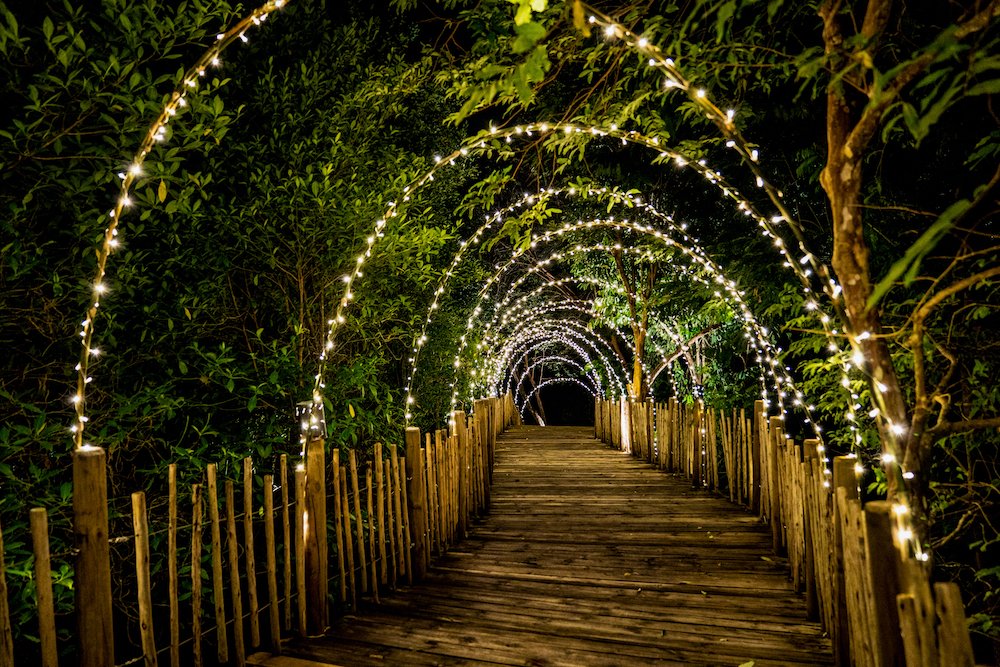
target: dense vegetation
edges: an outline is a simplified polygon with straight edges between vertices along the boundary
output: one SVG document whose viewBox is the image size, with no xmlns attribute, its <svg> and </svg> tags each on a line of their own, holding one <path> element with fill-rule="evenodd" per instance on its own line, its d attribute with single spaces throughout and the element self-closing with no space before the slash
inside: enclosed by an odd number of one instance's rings
<svg viewBox="0 0 1000 667">
<path fill-rule="evenodd" d="M 991 98 L 997 90 L 997 2 L 943 3 L 735 1 L 604 3 L 601 9 L 668 55 L 720 108 L 729 109 L 810 250 L 845 290 L 841 306 L 828 309 L 839 332 L 871 333 L 855 345 L 867 369 L 850 368 L 848 392 L 840 385 L 853 348 L 841 335 L 835 356 L 796 279 L 756 224 L 699 173 L 658 151 L 599 133 L 538 132 L 509 142 L 490 131 L 541 122 L 635 131 L 711 166 L 763 211 L 775 205 L 702 107 L 646 63 L 649 55 L 591 28 L 581 3 L 532 0 L 427 3 L 302 0 L 290 3 L 209 71 L 144 167 L 107 278 L 96 338 L 100 349 L 88 395 L 88 438 L 110 452 L 112 496 L 162 483 L 165 463 L 178 461 L 191 479 L 210 461 L 230 470 L 239 457 L 298 451 L 293 405 L 309 398 L 329 320 L 376 220 L 398 206 L 363 271 L 329 357 L 324 396 L 330 441 L 343 448 L 396 440 L 408 412 L 420 427 L 438 426 L 453 402 L 524 377 L 519 401 L 548 378 L 564 376 L 638 397 L 697 396 L 722 407 L 746 407 L 772 385 L 747 340 L 741 309 L 690 256 L 703 247 L 768 331 L 832 445 L 866 461 L 870 494 L 898 493 L 898 479 L 883 474 L 877 460 L 892 441 L 918 476 L 908 485 L 940 573 L 963 582 L 977 633 L 997 637 L 997 393 L 996 198 L 1000 137 Z M 10 576 L 29 580 L 26 503 L 50 508 L 57 542 L 67 543 L 71 404 L 79 321 L 89 298 L 97 242 L 134 150 L 189 63 L 247 9 L 228 2 L 107 1 L 98 10 L 57 2 L 0 4 L 0 98 L 6 112 L 0 128 L 0 365 L 0 511 Z M 482 291 L 494 303 L 526 294 L 546 281 L 561 281 L 520 302 L 515 315 L 488 328 L 493 310 L 467 325 Z M 636 200 L 672 217 L 679 230 L 672 245 L 634 229 L 597 224 L 554 233 L 577 222 L 621 220 L 664 228 L 666 222 Z M 66 553 L 56 592 L 64 607 L 73 595 Z M 17 586 L 19 622 L 30 618 L 31 585 Z M 528 417 L 545 420 L 544 388 L 524 408 Z M 509 208 L 475 243 L 465 243 L 494 212 Z M 875 384 L 890 386 L 894 400 L 872 403 Z M 567 326 L 590 352 L 582 355 L 564 342 Z M 436 162 L 476 135 L 453 165 Z M 509 352 L 495 378 L 485 377 L 500 351 Z M 791 411 L 789 422 L 807 434 L 802 414 Z M 407 190 L 430 169 L 435 181 Z M 850 188 L 832 176 L 856 174 Z M 877 406 L 890 421 L 864 415 Z"/>
</svg>

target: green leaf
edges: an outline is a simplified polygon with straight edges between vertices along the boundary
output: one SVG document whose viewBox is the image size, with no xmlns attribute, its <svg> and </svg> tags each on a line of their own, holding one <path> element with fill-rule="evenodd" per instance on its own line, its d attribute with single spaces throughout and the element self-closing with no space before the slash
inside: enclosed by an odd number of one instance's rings
<svg viewBox="0 0 1000 667">
<path fill-rule="evenodd" d="M 47 42 L 51 41 L 54 31 L 54 25 L 51 19 L 47 15 L 43 21 L 42 29 Z"/>
<path fill-rule="evenodd" d="M 520 25 L 529 22 L 531 19 L 531 5 L 527 2 L 525 2 L 519 6 L 515 16 L 515 25 Z"/>
<path fill-rule="evenodd" d="M 515 53 L 524 53 L 531 49 L 545 34 L 545 28 L 541 24 L 534 22 L 528 22 L 515 27 L 515 31 L 517 35 L 512 48 Z"/>
<path fill-rule="evenodd" d="M 157 193 L 157 197 L 160 203 L 164 202 L 167 196 L 167 186 L 165 181 L 161 180 L 158 187 Z"/>
</svg>

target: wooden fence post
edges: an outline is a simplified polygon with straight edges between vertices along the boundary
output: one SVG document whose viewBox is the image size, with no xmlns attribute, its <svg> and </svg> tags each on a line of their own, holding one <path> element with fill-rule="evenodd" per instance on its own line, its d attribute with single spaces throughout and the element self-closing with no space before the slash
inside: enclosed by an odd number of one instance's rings
<svg viewBox="0 0 1000 667">
<path fill-rule="evenodd" d="M 754 404 L 752 421 L 753 429 L 751 436 L 750 463 L 750 507 L 752 512 L 759 513 L 761 508 L 761 435 L 763 430 L 762 423 L 764 419 L 764 400 L 756 400 Z"/>
<path fill-rule="evenodd" d="M 9 610 L 8 591 L 6 580 L 2 531 L 0 529 L 0 665 L 13 665 L 14 655 L 12 632 Z"/>
<path fill-rule="evenodd" d="M 75 572 L 78 654 L 79 664 L 83 667 L 104 667 L 114 664 L 114 640 L 113 629 L 107 496 L 106 455 L 104 449 L 85 445 L 73 452 L 73 491 L 74 533 L 77 555 Z"/>
<path fill-rule="evenodd" d="M 177 555 L 178 549 L 178 522 L 176 464 L 169 464 L 168 469 L 168 585 L 169 609 L 170 637 L 170 662 L 172 667 L 180 667 L 180 618 L 179 595 L 179 581 Z"/>
<path fill-rule="evenodd" d="M 426 575 L 428 563 L 427 532 L 427 497 L 422 464 L 425 458 L 421 451 L 421 437 L 419 428 L 407 427 L 405 432 L 406 450 L 406 472 L 409 520 L 413 542 L 413 553 L 411 561 L 414 568 L 414 579 L 421 579 Z"/>
<path fill-rule="evenodd" d="M 144 664 L 148 667 L 156 667 L 158 663 L 154 635 L 150 572 L 150 560 L 149 535 L 145 495 L 142 491 L 131 494 L 135 552 L 136 581 L 138 604 L 138 618 Z"/>
<path fill-rule="evenodd" d="M 251 456 L 243 459 L 243 467 L 244 549 L 247 584 L 250 628 L 250 645 L 255 648 L 261 644 L 260 632 L 259 607 L 257 589 L 256 560 L 253 521 L 254 514 L 253 507 L 253 465 Z"/>
<path fill-rule="evenodd" d="M 879 639 L 874 645 L 875 658 L 879 667 L 892 667 L 901 663 L 903 656 L 896 596 L 902 592 L 900 582 L 900 553 L 893 543 L 891 505 L 888 501 L 869 501 L 863 508 L 864 541 L 866 552 L 867 575 L 871 583 L 873 635 Z"/>
<path fill-rule="evenodd" d="M 834 627 L 831 632 L 834 644 L 834 651 L 837 664 L 845 665 L 850 663 L 850 637 L 847 604 L 845 575 L 843 567 L 844 556 L 843 551 L 843 532 L 841 528 L 841 519 L 840 504 L 837 500 L 837 491 L 842 488 L 848 500 L 858 500 L 857 479 L 855 469 L 856 459 L 838 455 L 833 462 L 833 515 L 834 531 L 833 560 L 835 564 L 834 607 Z"/>
<path fill-rule="evenodd" d="M 57 641 L 51 572 L 47 514 L 45 508 L 32 508 L 29 513 L 29 518 L 35 562 L 35 574 L 37 602 L 39 622 L 39 635 L 42 667 L 58 667 Z M 0 581 L 0 606 L 5 605 L 7 601 L 2 581 Z M 2 570 L 2 539 L 0 539 L 0 570 Z M 0 664 L 10 664 L 4 662 L 3 650 L 0 650 Z M 0 624 L 4 624 L 4 613 L 0 611 Z M 4 576 L 0 572 L 0 580 Z"/>
<path fill-rule="evenodd" d="M 457 497 L 458 503 L 458 535 L 464 539 L 468 523 L 468 514 L 467 497 L 469 480 L 465 454 L 469 444 L 466 413 L 462 411 L 457 411 L 452 414 L 453 432 L 457 437 L 458 453 Z"/>
<path fill-rule="evenodd" d="M 281 634 L 277 578 L 277 561 L 275 548 L 273 476 L 268 474 L 263 477 L 264 486 L 263 493 L 265 544 L 265 556 L 269 610 L 270 649 L 273 654 L 280 655 L 281 651 Z"/>
<path fill-rule="evenodd" d="M 782 418 L 778 416 L 772 416 L 769 420 L 770 424 L 768 442 L 769 488 L 769 502 L 768 518 L 771 525 L 772 541 L 772 549 L 775 554 L 783 555 L 782 536 L 782 522 L 784 518 L 781 511 L 783 481 L 780 476 L 780 460 L 784 439 Z"/>
<path fill-rule="evenodd" d="M 307 585 L 307 595 L 306 599 L 308 612 L 307 629 L 309 633 L 322 633 L 328 625 L 328 565 L 325 452 L 325 442 L 323 437 L 306 439 L 305 448 L 305 506 L 304 527 L 305 569 Z M 331 455 L 338 456 L 338 452 L 334 451 Z"/>
</svg>

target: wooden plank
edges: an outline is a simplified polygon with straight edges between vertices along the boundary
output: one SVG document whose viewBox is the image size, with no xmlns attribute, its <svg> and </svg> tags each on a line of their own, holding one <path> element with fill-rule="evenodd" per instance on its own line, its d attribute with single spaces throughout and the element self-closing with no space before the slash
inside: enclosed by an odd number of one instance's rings
<svg viewBox="0 0 1000 667">
<path fill-rule="evenodd" d="M 58 663 L 57 641 L 51 571 L 47 513 L 44 508 L 32 508 L 29 513 L 29 519 L 35 563 L 34 567 L 39 628 L 40 659 L 43 667 L 56 667 Z M 4 583 L 2 537 L 0 535 L 0 607 L 5 607 L 7 602 Z M 0 658 L 0 664 L 12 664 L 12 657 L 10 662 L 5 663 Z M 0 619 L 4 616 L 5 610 L 0 610 Z M 9 617 L 5 625 L 9 627 Z M 4 624 L 2 619 L 0 625 Z"/>
<path fill-rule="evenodd" d="M 328 637 L 290 645 L 285 655 L 332 664 L 544 664 L 549 665 L 702 664 L 832 665 L 831 645 L 817 622 L 805 620 L 806 605 L 789 584 L 786 562 L 771 555 L 771 531 L 738 507 L 673 475 L 664 475 L 638 457 L 624 457 L 602 447 L 588 429 L 520 427 L 497 439 L 491 511 L 482 521 L 470 525 L 470 536 L 434 563 L 423 580 L 374 606 L 363 604 L 359 614 L 336 622 Z M 457 477 L 460 465 L 473 462 L 454 448 L 452 462 Z M 689 465 L 692 440 L 683 449 Z M 448 484 L 442 473 L 438 487 Z"/>
</svg>

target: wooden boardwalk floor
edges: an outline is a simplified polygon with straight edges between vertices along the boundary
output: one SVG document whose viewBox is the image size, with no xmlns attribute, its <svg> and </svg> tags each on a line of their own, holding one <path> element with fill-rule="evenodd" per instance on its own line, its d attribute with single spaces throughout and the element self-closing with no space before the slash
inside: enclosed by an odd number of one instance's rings
<svg viewBox="0 0 1000 667">
<path fill-rule="evenodd" d="M 817 623 L 805 621 L 804 600 L 790 589 L 783 562 L 770 555 L 770 532 L 746 511 L 706 492 L 692 490 L 690 483 L 607 448 L 592 437 L 590 429 L 561 427 L 519 427 L 498 440 L 491 513 L 471 531 L 470 537 L 437 561 L 424 582 L 401 590 L 338 621 L 327 637 L 289 643 L 285 656 L 257 663 L 277 667 L 316 665 L 632 665 L 655 664 L 716 665 L 832 665 L 831 648 Z"/>
</svg>

